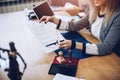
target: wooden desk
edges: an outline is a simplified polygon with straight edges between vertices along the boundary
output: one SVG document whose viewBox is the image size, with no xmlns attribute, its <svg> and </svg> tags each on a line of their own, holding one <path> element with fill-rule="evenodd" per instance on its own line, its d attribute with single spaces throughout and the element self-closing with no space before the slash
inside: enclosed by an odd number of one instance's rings
<svg viewBox="0 0 120 80">
<path fill-rule="evenodd" d="M 30 30 L 26 28 L 28 21 L 29 23 L 28 19 L 25 18 L 24 12 L 14 12 L 16 13 L 0 14 L 0 23 L 1 21 L 0 28 L 0 46 L 9 49 L 8 44 L 11 41 L 15 41 L 16 45 L 16 47 L 18 50 L 18 51 L 23 57 L 27 63 L 28 66 L 23 76 L 23 79 L 21 80 L 52 80 L 54 76 L 55 75 L 48 75 L 48 71 L 50 67 L 52 61 L 53 61 L 55 54 L 54 52 L 48 53 L 45 52 L 39 42 L 35 37 Z M 114 54 L 109 54 L 111 55 L 103 56 L 96 56 L 89 58 L 79 60 L 78 69 L 76 75 L 78 78 L 83 76 L 87 79 L 85 80 L 120 80 L 120 58 Z M 6 71 L 5 73 L 1 67 L 0 69 L 0 80 L 8 80 Z M 23 65 L 19 59 L 21 70 L 22 70 Z"/>
<path fill-rule="evenodd" d="M 111 54 L 104 56 L 96 56 L 89 58 L 80 60 L 78 66 L 78 71 L 76 75 L 76 77 L 84 76 L 86 80 L 120 80 L 120 74 L 119 76 L 120 72 L 120 57 L 118 57 L 115 53 L 111 53 Z M 94 38 L 88 30 L 84 28 L 85 29 L 80 30 L 79 33 L 81 35 L 87 40 L 92 43 L 98 43 L 102 42 L 100 41 L 96 38 Z"/>
<path fill-rule="evenodd" d="M 78 70 L 76 76 L 76 77 L 80 77 L 84 76 L 86 80 L 120 80 L 120 58 L 114 54 L 109 54 L 111 55 L 103 56 L 97 56 L 89 58 L 83 59 L 79 61 Z"/>
</svg>

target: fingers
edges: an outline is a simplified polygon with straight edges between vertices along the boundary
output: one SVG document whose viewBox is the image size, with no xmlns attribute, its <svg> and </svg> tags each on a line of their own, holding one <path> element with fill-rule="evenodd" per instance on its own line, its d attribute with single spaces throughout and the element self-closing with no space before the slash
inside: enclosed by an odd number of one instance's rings
<svg viewBox="0 0 120 80">
<path fill-rule="evenodd" d="M 46 23 L 51 20 L 51 16 L 44 16 L 40 19 L 39 23 L 40 21 L 40 23 L 44 21 Z"/>
<path fill-rule="evenodd" d="M 71 46 L 71 40 L 66 40 L 62 42 L 61 42 L 58 44 L 60 48 L 67 49 L 69 49 Z"/>
<path fill-rule="evenodd" d="M 47 22 L 48 18 L 48 16 L 44 16 L 40 19 L 39 23 L 40 21 L 40 23 L 44 21 L 45 22 Z"/>
<path fill-rule="evenodd" d="M 45 21 L 45 16 L 43 16 L 40 20 L 39 22 L 42 23 L 40 22 Z"/>
<path fill-rule="evenodd" d="M 46 16 L 45 24 L 50 20 L 50 16 L 48 16 L 47 18 Z"/>
</svg>

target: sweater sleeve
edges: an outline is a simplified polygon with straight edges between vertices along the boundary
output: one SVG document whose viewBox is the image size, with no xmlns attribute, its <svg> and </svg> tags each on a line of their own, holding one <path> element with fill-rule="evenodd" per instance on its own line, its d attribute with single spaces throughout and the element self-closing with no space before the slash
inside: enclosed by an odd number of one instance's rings
<svg viewBox="0 0 120 80">
<path fill-rule="evenodd" d="M 79 31 L 81 29 L 85 28 L 89 28 L 89 23 L 88 16 L 86 16 L 76 22 L 69 22 L 68 32 L 69 31 Z"/>
<path fill-rule="evenodd" d="M 107 35 L 103 34 L 105 37 L 103 41 L 101 42 L 103 43 L 97 44 L 98 50 L 99 55 L 105 55 L 110 53 L 114 48 L 120 40 L 120 15 L 116 17 L 113 21 L 108 32 L 107 31 Z"/>
<path fill-rule="evenodd" d="M 98 55 L 98 49 L 96 44 L 94 44 L 86 43 L 86 54 L 97 55 Z"/>
<path fill-rule="evenodd" d="M 89 25 L 88 16 L 86 16 L 81 19 L 75 22 L 70 21 L 72 22 L 61 21 L 61 23 L 59 29 L 63 30 L 72 31 L 78 31 L 83 28 L 88 28 Z"/>
</svg>

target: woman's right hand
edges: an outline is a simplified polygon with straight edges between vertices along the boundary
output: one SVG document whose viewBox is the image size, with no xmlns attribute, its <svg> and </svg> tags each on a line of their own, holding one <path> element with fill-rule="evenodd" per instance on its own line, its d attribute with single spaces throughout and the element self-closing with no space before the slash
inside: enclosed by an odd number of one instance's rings
<svg viewBox="0 0 120 80">
<path fill-rule="evenodd" d="M 40 22 L 44 22 L 47 23 L 48 21 L 52 22 L 53 21 L 53 17 L 51 16 L 43 16 L 40 20 Z"/>
</svg>

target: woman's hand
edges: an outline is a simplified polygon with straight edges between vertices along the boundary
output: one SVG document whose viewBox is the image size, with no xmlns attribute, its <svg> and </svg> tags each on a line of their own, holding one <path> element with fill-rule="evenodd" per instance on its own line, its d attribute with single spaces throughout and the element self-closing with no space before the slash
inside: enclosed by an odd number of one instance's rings
<svg viewBox="0 0 120 80">
<path fill-rule="evenodd" d="M 58 44 L 60 48 L 66 49 L 70 49 L 71 47 L 71 42 L 73 41 L 69 40 L 63 40 L 65 41 L 61 42 Z"/>
<path fill-rule="evenodd" d="M 46 23 L 49 21 L 54 23 L 57 24 L 59 23 L 59 19 L 56 18 L 52 16 L 43 16 L 40 20 L 40 22 L 44 21 Z"/>
<path fill-rule="evenodd" d="M 44 21 L 46 24 L 49 20 L 50 21 L 52 22 L 53 18 L 52 16 L 43 16 L 40 20 L 40 22 Z"/>
<path fill-rule="evenodd" d="M 67 49 L 71 49 L 72 47 L 71 46 L 76 46 L 74 48 L 81 50 L 83 49 L 83 43 L 77 42 L 75 42 L 75 45 L 72 43 L 72 40 L 64 40 L 63 42 L 59 42 L 58 45 L 60 48 Z"/>
</svg>

